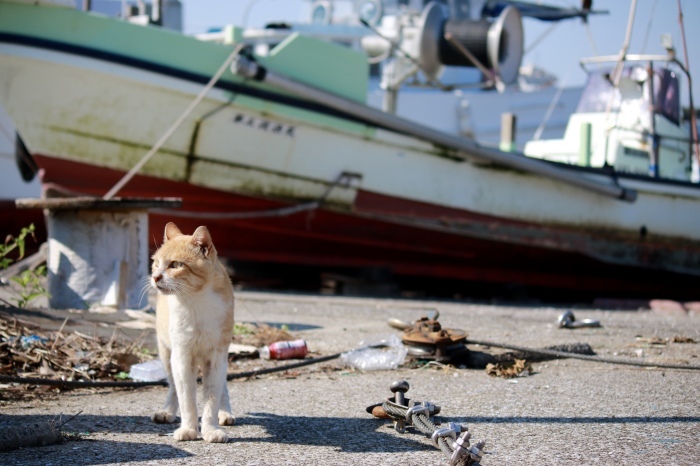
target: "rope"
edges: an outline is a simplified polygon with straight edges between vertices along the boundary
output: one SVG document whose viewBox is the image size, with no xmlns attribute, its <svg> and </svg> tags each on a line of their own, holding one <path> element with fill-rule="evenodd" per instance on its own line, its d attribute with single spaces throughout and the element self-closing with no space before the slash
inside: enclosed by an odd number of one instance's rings
<svg viewBox="0 0 700 466">
<path fill-rule="evenodd" d="M 700 365 L 691 365 L 655 363 L 619 358 L 609 358 L 598 356 L 587 355 L 549 349 L 535 349 L 514 345 L 504 344 L 486 341 L 467 340 L 465 343 L 492 347 L 545 355 L 557 358 L 571 358 L 595 362 L 646 367 L 673 369 L 692 370 L 700 370 Z"/>
<path fill-rule="evenodd" d="M 0 375 L 0 383 L 15 383 L 35 385 L 45 385 L 74 388 L 138 388 L 152 386 L 168 386 L 167 380 L 137 382 L 137 381 L 76 381 L 37 378 L 19 377 Z M 226 374 L 228 381 L 236 379 L 247 378 L 271 373 L 284 371 L 296 368 L 324 362 L 339 358 L 342 353 L 338 353 L 331 355 L 322 357 L 307 359 L 297 362 L 271 368 L 267 368 L 244 372 Z"/>
<path fill-rule="evenodd" d="M 259 218 L 280 217 L 289 216 L 301 212 L 315 210 L 321 207 L 330 195 L 333 190 L 341 184 L 344 180 L 357 176 L 355 174 L 347 172 L 342 172 L 326 189 L 322 195 L 317 200 L 301 204 L 274 209 L 260 211 L 238 212 L 205 212 L 183 211 L 175 209 L 148 209 L 153 213 L 177 217 L 183 217 L 205 219 L 246 219 Z M 349 186 L 346 183 L 345 187 Z"/>
<path fill-rule="evenodd" d="M 80 387 L 91 388 L 100 387 L 105 388 L 109 387 L 136 388 L 151 386 L 168 386 L 167 380 L 137 382 L 133 381 L 129 382 L 125 381 L 74 381 L 50 379 L 19 377 L 0 375 L 0 383 L 16 383 L 36 385 L 47 385 L 63 387 Z M 344 353 L 336 353 L 331 355 L 314 358 L 305 359 L 300 361 L 270 368 L 257 369 L 257 370 L 227 374 L 227 381 L 279 372 L 337 359 Z M 355 349 L 360 350 L 371 348 L 377 348 L 386 346 L 386 343 L 379 343 Z M 196 380 L 201 383 L 201 377 Z"/>
<path fill-rule="evenodd" d="M 245 44 L 239 44 L 234 49 L 218 70 L 185 111 L 172 125 L 138 163 L 104 195 L 103 199 L 109 200 L 123 188 L 167 141 L 212 88 L 215 84 L 229 67 L 233 60 L 239 55 Z"/>
<path fill-rule="evenodd" d="M 245 212 L 205 212 L 183 211 L 172 209 L 149 209 L 149 212 L 164 215 L 176 217 L 183 217 L 203 219 L 243 219 L 260 218 L 289 216 L 301 212 L 314 210 L 320 207 L 321 202 L 316 201 L 306 203 L 288 207 L 261 211 Z"/>
</svg>

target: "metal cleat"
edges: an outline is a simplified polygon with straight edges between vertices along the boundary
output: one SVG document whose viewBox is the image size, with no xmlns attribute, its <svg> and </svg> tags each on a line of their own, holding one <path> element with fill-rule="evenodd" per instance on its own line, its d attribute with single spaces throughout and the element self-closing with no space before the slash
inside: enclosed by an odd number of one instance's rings
<svg viewBox="0 0 700 466">
<path fill-rule="evenodd" d="M 405 379 L 400 381 L 396 381 L 391 384 L 390 389 L 395 395 L 394 398 L 394 402 L 398 405 L 407 406 L 405 394 L 410 387 L 409 383 Z M 395 430 L 400 433 L 404 433 L 406 424 L 404 420 L 395 420 L 394 425 Z"/>
</svg>

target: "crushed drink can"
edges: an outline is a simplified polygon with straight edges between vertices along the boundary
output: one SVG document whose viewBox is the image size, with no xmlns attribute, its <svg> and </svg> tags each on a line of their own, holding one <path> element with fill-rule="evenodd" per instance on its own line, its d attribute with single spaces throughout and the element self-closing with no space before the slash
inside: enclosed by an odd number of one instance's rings
<svg viewBox="0 0 700 466">
<path fill-rule="evenodd" d="M 307 355 L 308 351 L 306 343 L 302 338 L 298 340 L 290 341 L 284 341 L 276 342 L 270 345 L 258 349 L 261 358 L 266 359 L 299 359 L 303 358 Z"/>
</svg>

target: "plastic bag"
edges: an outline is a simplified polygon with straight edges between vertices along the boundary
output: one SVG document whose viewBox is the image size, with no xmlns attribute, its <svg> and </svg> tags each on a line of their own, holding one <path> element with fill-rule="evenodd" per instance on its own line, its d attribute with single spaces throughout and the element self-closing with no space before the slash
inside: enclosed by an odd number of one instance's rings
<svg viewBox="0 0 700 466">
<path fill-rule="evenodd" d="M 132 365 L 130 369 L 129 376 L 132 380 L 149 382 L 162 380 L 167 378 L 167 374 L 160 359 L 156 359 L 154 360 L 148 361 L 141 363 Z"/>
<path fill-rule="evenodd" d="M 359 345 L 366 347 L 346 352 L 341 355 L 341 359 L 346 362 L 349 366 L 365 371 L 380 370 L 392 370 L 397 368 L 403 363 L 408 351 L 399 338 L 395 335 L 391 335 L 384 338 L 378 339 L 371 341 L 364 341 Z M 386 348 L 369 348 L 369 346 L 376 346 L 385 344 Z"/>
</svg>

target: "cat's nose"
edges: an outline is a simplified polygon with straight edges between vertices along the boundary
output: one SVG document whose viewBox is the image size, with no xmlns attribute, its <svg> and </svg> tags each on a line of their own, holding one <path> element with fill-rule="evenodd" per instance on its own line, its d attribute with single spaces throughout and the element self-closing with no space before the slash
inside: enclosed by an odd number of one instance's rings
<svg viewBox="0 0 700 466">
<path fill-rule="evenodd" d="M 155 282 L 157 283 L 158 282 L 162 279 L 162 275 L 158 274 L 160 275 L 153 275 L 152 277 L 154 281 Z"/>
</svg>

